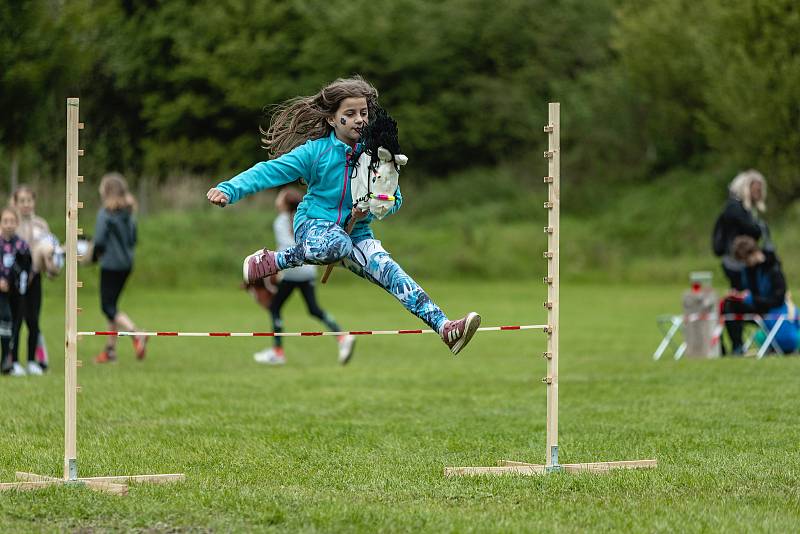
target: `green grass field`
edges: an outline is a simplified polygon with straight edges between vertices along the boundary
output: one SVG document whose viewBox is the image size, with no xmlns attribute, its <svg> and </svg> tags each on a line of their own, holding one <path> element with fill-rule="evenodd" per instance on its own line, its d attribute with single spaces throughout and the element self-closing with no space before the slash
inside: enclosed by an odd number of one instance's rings
<svg viewBox="0 0 800 534">
<path fill-rule="evenodd" d="M 131 531 L 453 532 L 626 531 L 644 532 L 795 531 L 800 523 L 800 416 L 798 411 L 800 359 L 796 357 L 707 361 L 651 361 L 659 336 L 653 320 L 658 313 L 677 311 L 682 287 L 569 285 L 562 288 L 562 347 L 560 371 L 560 459 L 563 463 L 658 458 L 658 469 L 598 475 L 555 474 L 540 477 L 444 478 L 444 466 L 493 465 L 501 458 L 543 463 L 545 443 L 544 335 L 538 332 L 482 333 L 455 359 L 434 335 L 360 337 L 351 366 L 337 367 L 334 341 L 329 338 L 290 339 L 285 343 L 289 362 L 283 369 L 255 365 L 251 355 L 269 339 L 153 339 L 147 360 L 137 363 L 126 340 L 122 340 L 119 363 L 101 367 L 90 363 L 103 341 L 89 338 L 80 344 L 78 464 L 80 476 L 184 472 L 187 481 L 172 485 L 133 485 L 127 497 L 116 497 L 77 487 L 0 493 L 0 531 Z M 0 482 L 12 481 L 17 470 L 61 477 L 63 460 L 63 289 L 59 283 L 47 283 L 43 319 L 54 367 L 49 376 L 0 379 L 0 400 L 4 415 L 0 435 Z M 243 292 L 225 287 L 148 291 L 144 280 L 136 277 L 121 303 L 142 327 L 173 330 L 269 330 L 268 318 Z M 440 281 L 423 285 L 451 316 L 475 309 L 483 314 L 485 326 L 543 322 L 544 285 L 506 282 L 472 283 Z M 338 269 L 320 300 L 348 329 L 418 328 L 419 323 L 383 292 Z M 81 294 L 81 329 L 104 329 L 92 287 Z M 296 295 L 285 310 L 287 330 L 318 329 Z"/>
</svg>

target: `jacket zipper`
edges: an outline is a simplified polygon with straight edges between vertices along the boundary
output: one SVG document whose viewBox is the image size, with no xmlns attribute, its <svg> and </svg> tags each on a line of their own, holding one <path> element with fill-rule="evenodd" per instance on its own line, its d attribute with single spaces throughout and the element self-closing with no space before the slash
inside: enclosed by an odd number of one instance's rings
<svg viewBox="0 0 800 534">
<path fill-rule="evenodd" d="M 344 198 L 346 193 L 346 189 L 347 183 L 349 176 L 349 172 L 348 174 L 350 159 L 350 154 L 346 153 L 345 158 L 345 165 L 343 186 L 342 193 L 338 210 L 338 215 L 336 223 L 337 225 L 340 223 L 342 216 L 342 209 Z"/>
</svg>

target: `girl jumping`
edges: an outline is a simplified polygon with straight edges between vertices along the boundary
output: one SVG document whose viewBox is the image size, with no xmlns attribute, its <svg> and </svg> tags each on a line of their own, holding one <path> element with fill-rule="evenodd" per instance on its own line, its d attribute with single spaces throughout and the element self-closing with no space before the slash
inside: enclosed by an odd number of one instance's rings
<svg viewBox="0 0 800 534">
<path fill-rule="evenodd" d="M 278 107 L 262 140 L 272 159 L 260 163 L 209 190 L 206 197 L 213 204 L 224 207 L 260 190 L 277 187 L 302 179 L 308 184 L 308 190 L 297 210 L 293 222 L 296 245 L 280 252 L 262 249 L 246 257 L 243 263 L 243 276 L 246 284 L 270 276 L 282 270 L 307 264 L 324 265 L 340 262 L 351 271 L 387 290 L 407 309 L 439 334 L 452 353 L 456 354 L 466 346 L 480 325 L 480 316 L 473 312 L 460 319 L 451 321 L 414 280 L 407 274 L 374 237 L 369 225 L 373 218 L 370 212 L 353 209 L 350 183 L 355 165 L 363 148 L 359 142 L 369 120 L 370 110 L 376 109 L 378 93 L 374 87 L 359 76 L 345 79 L 337 79 L 312 96 L 291 99 Z M 403 202 L 399 186 L 390 214 L 396 212 Z M 357 221 L 350 235 L 343 230 L 351 217 Z"/>
</svg>

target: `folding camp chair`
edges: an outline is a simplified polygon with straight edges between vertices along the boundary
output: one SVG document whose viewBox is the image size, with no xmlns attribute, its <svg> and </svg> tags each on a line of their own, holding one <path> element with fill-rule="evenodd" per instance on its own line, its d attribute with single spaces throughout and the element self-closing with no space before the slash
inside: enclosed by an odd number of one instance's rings
<svg viewBox="0 0 800 534">
<path fill-rule="evenodd" d="M 763 358 L 771 347 L 778 355 L 784 355 L 783 351 L 776 341 L 776 336 L 786 319 L 785 315 L 770 317 L 776 319 L 771 328 L 767 326 L 763 316 L 753 314 L 729 314 L 721 317 L 714 329 L 712 343 L 719 343 L 724 330 L 724 320 L 739 320 L 755 324 L 766 336 L 764 341 L 759 348 L 756 355 L 757 360 Z M 668 349 L 674 347 L 673 359 L 677 360 L 681 359 L 685 353 L 687 345 L 684 341 L 678 342 L 680 338 L 676 336 L 681 332 L 684 323 L 693 320 L 707 320 L 713 317 L 703 318 L 691 316 L 671 315 L 662 315 L 657 317 L 657 326 L 663 335 L 662 339 L 653 355 L 653 360 L 659 360 Z M 756 331 L 746 341 L 743 347 L 746 353 L 755 342 Z"/>
<path fill-rule="evenodd" d="M 667 349 L 676 346 L 674 354 L 674 359 L 678 359 L 682 356 L 686 349 L 686 342 L 676 343 L 675 338 L 676 334 L 681 330 L 683 323 L 683 317 L 679 315 L 662 315 L 657 317 L 657 326 L 663 335 L 662 339 L 653 355 L 653 360 L 659 360 Z"/>
<path fill-rule="evenodd" d="M 773 318 L 776 319 L 772 327 L 768 328 L 763 317 L 756 314 L 747 314 L 742 316 L 736 315 L 732 320 L 740 320 L 755 323 L 758 327 L 766 336 L 764 341 L 759 348 L 756 355 L 756 359 L 762 359 L 766 354 L 771 346 L 777 355 L 785 355 L 775 338 L 786 319 L 786 315 L 779 315 Z M 743 347 L 746 354 L 755 341 L 756 335 L 755 333 L 748 338 Z M 725 320 L 731 320 L 727 316 Z"/>
</svg>

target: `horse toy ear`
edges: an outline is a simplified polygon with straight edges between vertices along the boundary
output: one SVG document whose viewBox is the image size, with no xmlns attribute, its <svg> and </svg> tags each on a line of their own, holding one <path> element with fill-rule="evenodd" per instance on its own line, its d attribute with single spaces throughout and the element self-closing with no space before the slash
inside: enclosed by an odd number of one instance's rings
<svg viewBox="0 0 800 534">
<path fill-rule="evenodd" d="M 392 160 L 392 156 L 391 152 L 383 147 L 379 147 L 378 150 L 378 154 L 380 161 L 384 163 L 388 162 Z"/>
<path fill-rule="evenodd" d="M 402 154 L 397 154 L 393 157 L 390 151 L 382 147 L 378 147 L 378 154 L 379 158 L 382 163 L 386 163 L 393 160 L 397 165 L 402 166 L 406 165 L 408 161 L 408 157 Z"/>
</svg>

